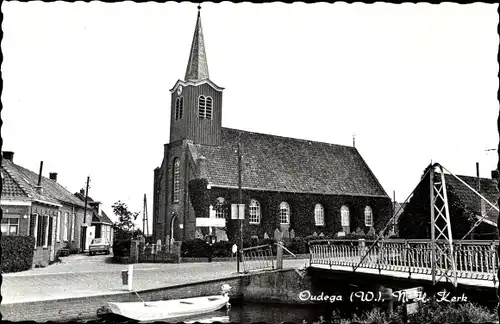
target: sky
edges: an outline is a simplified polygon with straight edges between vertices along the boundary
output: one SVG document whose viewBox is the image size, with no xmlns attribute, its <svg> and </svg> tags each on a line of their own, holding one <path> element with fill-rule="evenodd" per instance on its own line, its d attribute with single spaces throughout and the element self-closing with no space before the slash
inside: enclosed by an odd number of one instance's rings
<svg viewBox="0 0 500 324">
<path fill-rule="evenodd" d="M 414 4 L 278 3 L 260 4 L 202 3 L 201 15 L 210 79 L 224 89 L 222 126 L 230 128 L 351 146 L 355 135 L 356 147 L 390 197 L 402 203 L 416 186 L 425 168 L 431 161 L 438 162 L 455 174 L 476 176 L 476 162 L 480 163 L 480 176 L 489 177 L 497 162 L 498 130 L 498 17 L 496 4 Z M 4 84 L 1 100 L 3 150 L 15 152 L 14 163 L 38 172 L 40 161 L 44 162 L 43 176 L 58 172 L 58 182 L 74 193 L 85 187 L 87 176 L 91 178 L 89 196 L 102 202 L 104 211 L 113 218 L 111 206 L 118 200 L 125 202 L 131 210 L 143 214 L 143 198 L 146 193 L 149 222 L 152 223 L 153 169 L 162 165 L 163 145 L 169 142 L 170 90 L 178 79 L 184 78 L 197 15 L 196 3 L 135 3 L 130 1 L 111 4 L 93 1 L 89 3 L 3 2 L 2 76 Z"/>
</svg>

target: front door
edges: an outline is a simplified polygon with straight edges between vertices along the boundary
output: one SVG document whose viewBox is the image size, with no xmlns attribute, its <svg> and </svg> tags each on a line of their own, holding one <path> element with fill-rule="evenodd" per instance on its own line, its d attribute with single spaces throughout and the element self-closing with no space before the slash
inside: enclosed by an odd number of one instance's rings
<svg viewBox="0 0 500 324">
<path fill-rule="evenodd" d="M 85 251 L 88 251 L 89 247 L 90 244 L 93 238 L 95 238 L 95 226 L 89 226 L 87 227 L 86 236 L 85 247 Z"/>
<path fill-rule="evenodd" d="M 86 226 L 82 226 L 81 229 L 80 242 L 80 246 L 81 252 L 83 252 L 85 251 L 85 247 L 86 235 L 87 228 Z"/>
</svg>

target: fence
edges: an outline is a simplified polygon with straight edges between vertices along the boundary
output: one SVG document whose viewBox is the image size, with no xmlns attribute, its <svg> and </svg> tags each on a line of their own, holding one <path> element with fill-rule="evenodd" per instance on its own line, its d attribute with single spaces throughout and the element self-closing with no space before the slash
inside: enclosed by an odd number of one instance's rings
<svg viewBox="0 0 500 324">
<path fill-rule="evenodd" d="M 272 270 L 276 268 L 275 261 L 277 257 L 273 254 L 272 245 L 262 245 L 258 246 L 252 247 L 242 249 L 243 272 L 267 270 Z"/>
<path fill-rule="evenodd" d="M 142 262 L 165 263 L 175 263 L 179 262 L 180 256 L 180 245 L 172 244 L 170 246 L 167 244 L 149 244 L 139 243 L 137 247 L 137 262 Z"/>
<path fill-rule="evenodd" d="M 429 240 L 389 240 L 378 241 L 371 249 L 369 249 L 375 241 L 355 240 L 333 240 L 311 241 L 309 245 L 311 256 L 311 264 L 320 264 L 358 267 L 371 268 L 416 273 L 431 274 L 432 270 L 431 260 L 432 256 L 432 246 Z M 497 250 L 499 241 L 453 241 L 453 258 L 457 271 L 457 278 L 463 278 L 489 280 L 497 280 L 496 275 L 499 265 L 499 260 Z M 452 267 L 446 255 L 437 253 L 440 249 L 436 249 L 436 275 L 441 275 L 444 271 L 451 275 Z M 446 247 L 446 241 L 435 242 L 443 251 Z"/>
</svg>

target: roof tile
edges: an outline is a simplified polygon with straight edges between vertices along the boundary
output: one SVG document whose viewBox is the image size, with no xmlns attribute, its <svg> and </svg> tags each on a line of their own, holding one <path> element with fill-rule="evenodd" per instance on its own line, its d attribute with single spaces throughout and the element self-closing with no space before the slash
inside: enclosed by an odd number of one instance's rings
<svg viewBox="0 0 500 324">
<path fill-rule="evenodd" d="M 205 156 L 207 166 L 207 179 L 213 186 L 237 186 L 237 146 L 240 142 L 242 158 L 242 187 L 253 188 L 272 191 L 303 192 L 323 194 L 379 196 L 388 197 L 386 193 L 355 147 L 351 147 L 331 144 L 250 132 L 226 128 L 222 128 L 222 146 L 191 145 L 198 152 L 192 152 L 193 156 Z"/>
<path fill-rule="evenodd" d="M 477 215 L 482 215 L 481 210 L 481 199 L 472 191 L 452 175 L 446 174 L 445 179 L 447 186 L 451 186 L 453 188 L 453 192 L 457 195 L 462 203 L 472 212 Z M 497 202 L 500 196 L 498 189 L 498 184 L 496 180 L 487 178 L 480 178 L 480 188 L 481 186 L 480 194 L 489 201 L 498 206 Z M 477 191 L 478 187 L 478 181 L 477 177 L 458 175 L 456 175 L 468 185 Z M 498 213 L 496 210 L 492 209 L 490 205 L 486 203 L 485 208 L 487 215 L 486 219 L 495 223 L 497 223 Z"/>
<path fill-rule="evenodd" d="M 40 195 L 36 190 L 38 182 L 38 174 L 34 172 L 15 164 L 11 161 L 6 159 L 1 160 L 2 177 L 4 173 L 10 175 L 11 179 L 25 192 L 26 196 L 35 199 L 58 204 L 62 203 L 84 207 L 80 200 L 77 198 L 66 189 L 58 183 L 52 180 L 42 176 L 41 184 L 43 191 Z M 14 191 L 7 191 L 5 194 L 2 190 L 2 196 L 7 195 L 14 194 Z"/>
</svg>

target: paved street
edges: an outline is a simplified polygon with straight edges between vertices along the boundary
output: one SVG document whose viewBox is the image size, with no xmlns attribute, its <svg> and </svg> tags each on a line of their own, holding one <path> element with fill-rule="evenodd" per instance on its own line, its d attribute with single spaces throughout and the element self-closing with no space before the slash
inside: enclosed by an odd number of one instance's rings
<svg viewBox="0 0 500 324">
<path fill-rule="evenodd" d="M 34 269 L 18 273 L 3 274 L 2 295 L 2 304 L 16 303 L 34 301 L 108 294 L 121 293 L 126 291 L 127 286 L 122 285 L 121 276 L 121 271 L 127 269 L 128 265 L 110 263 L 111 256 L 104 256 L 74 255 L 62 258 L 63 262 L 43 268 Z M 229 262 L 162 264 L 147 263 L 135 264 L 133 278 L 134 290 L 140 290 L 157 288 L 215 279 L 236 275 L 236 262 Z M 301 268 L 310 261 L 303 259 L 299 260 L 284 260 L 284 267 L 294 267 Z"/>
</svg>

